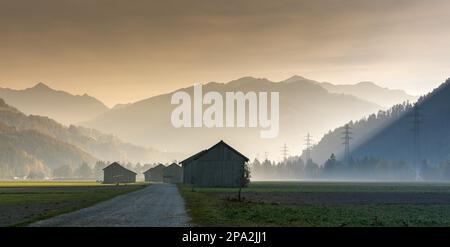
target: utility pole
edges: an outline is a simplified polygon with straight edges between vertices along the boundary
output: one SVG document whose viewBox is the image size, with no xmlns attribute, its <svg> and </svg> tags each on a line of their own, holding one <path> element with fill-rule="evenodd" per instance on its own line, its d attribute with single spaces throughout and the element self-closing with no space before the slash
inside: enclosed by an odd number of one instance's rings
<svg viewBox="0 0 450 247">
<path fill-rule="evenodd" d="M 283 159 L 283 161 L 286 161 L 289 153 L 286 143 L 284 143 L 284 144 L 281 151 Z"/>
<path fill-rule="evenodd" d="M 415 103 L 414 107 L 413 108 L 413 112 L 412 116 L 413 118 L 412 123 L 413 127 L 412 132 L 413 130 L 413 142 L 414 148 L 413 146 L 414 158 L 414 164 L 416 172 L 416 180 L 421 180 L 420 173 L 420 161 L 421 157 L 420 152 L 421 151 L 420 144 L 420 128 L 422 123 L 422 117 L 418 103 Z"/>
<path fill-rule="evenodd" d="M 311 153 L 312 141 L 312 137 L 309 132 L 305 138 L 305 143 L 306 147 L 305 154 L 305 165 L 311 158 Z"/>
<path fill-rule="evenodd" d="M 350 147 L 350 141 L 352 138 L 351 134 L 352 135 L 353 133 L 351 132 L 351 128 L 347 123 L 344 127 L 344 132 L 342 132 L 344 141 L 343 144 L 345 148 L 345 160 L 347 163 L 348 164 L 351 158 Z"/>
</svg>

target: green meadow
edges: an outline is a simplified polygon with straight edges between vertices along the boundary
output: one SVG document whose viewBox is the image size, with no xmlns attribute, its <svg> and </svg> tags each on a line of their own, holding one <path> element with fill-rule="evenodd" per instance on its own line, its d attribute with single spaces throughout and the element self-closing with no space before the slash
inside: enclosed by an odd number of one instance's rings
<svg viewBox="0 0 450 247">
<path fill-rule="evenodd" d="M 179 189 L 186 202 L 188 212 L 192 218 L 194 224 L 201 226 L 286 226 L 290 227 L 303 226 L 345 227 L 350 226 L 376 227 L 389 226 L 450 226 L 450 184 L 440 183 L 380 183 L 336 182 L 252 182 L 248 188 L 244 188 L 242 194 L 243 200 L 237 201 L 237 189 L 229 188 L 194 188 L 184 185 L 179 185 Z"/>
</svg>

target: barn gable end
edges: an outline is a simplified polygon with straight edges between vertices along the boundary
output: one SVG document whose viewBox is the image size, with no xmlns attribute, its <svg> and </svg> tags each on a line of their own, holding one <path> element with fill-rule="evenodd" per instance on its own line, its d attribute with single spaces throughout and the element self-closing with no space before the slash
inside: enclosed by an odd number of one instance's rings
<svg viewBox="0 0 450 247">
<path fill-rule="evenodd" d="M 220 142 L 208 149 L 200 152 L 180 162 L 183 167 L 183 182 L 185 183 L 208 187 L 239 187 L 243 175 L 245 162 L 246 163 L 249 159 L 245 156 L 221 140 Z"/>
<path fill-rule="evenodd" d="M 175 163 L 173 163 L 167 167 L 163 170 L 163 181 L 167 183 L 177 183 L 182 182 L 182 168 L 178 165 Z"/>
<path fill-rule="evenodd" d="M 104 175 L 103 183 L 132 183 L 136 182 L 136 177 L 137 173 L 127 169 L 116 162 L 114 162 L 103 169 Z"/>
<path fill-rule="evenodd" d="M 163 171 L 166 167 L 162 164 L 158 164 L 157 166 L 151 168 L 144 172 L 145 181 L 162 182 L 163 180 Z"/>
</svg>

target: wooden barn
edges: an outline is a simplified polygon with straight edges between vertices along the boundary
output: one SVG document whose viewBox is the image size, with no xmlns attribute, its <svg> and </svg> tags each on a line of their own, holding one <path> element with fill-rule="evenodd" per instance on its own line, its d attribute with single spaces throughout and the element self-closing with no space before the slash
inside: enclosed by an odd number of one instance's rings
<svg viewBox="0 0 450 247">
<path fill-rule="evenodd" d="M 163 171 L 163 181 L 166 183 L 178 183 L 182 182 L 182 167 L 181 167 L 175 163 L 172 163 L 172 164 L 166 167 Z"/>
<path fill-rule="evenodd" d="M 103 183 L 132 183 L 136 182 L 136 177 L 137 173 L 127 169 L 116 162 L 114 162 L 108 166 L 103 169 L 104 175 Z"/>
<path fill-rule="evenodd" d="M 245 156 L 224 142 L 221 141 L 208 149 L 200 152 L 180 162 L 183 168 L 183 183 L 191 184 L 196 186 L 207 187 L 239 187 L 244 173 L 244 165 L 250 160 Z"/>
<path fill-rule="evenodd" d="M 157 166 L 151 168 L 144 172 L 145 181 L 150 182 L 163 182 L 163 172 L 166 167 L 162 164 L 158 164 Z"/>
</svg>

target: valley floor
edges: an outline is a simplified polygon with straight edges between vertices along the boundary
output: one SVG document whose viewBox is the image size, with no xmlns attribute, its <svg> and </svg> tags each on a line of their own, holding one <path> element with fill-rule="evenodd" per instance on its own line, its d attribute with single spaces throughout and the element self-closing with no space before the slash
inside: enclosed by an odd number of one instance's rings
<svg viewBox="0 0 450 247">
<path fill-rule="evenodd" d="M 377 183 L 313 182 L 252 182 L 249 187 L 244 189 L 242 194 L 244 198 L 241 202 L 237 201 L 237 189 L 221 188 L 191 188 L 185 185 L 179 185 L 179 189 L 186 202 L 188 211 L 194 224 L 202 226 L 450 226 L 450 184 L 430 183 Z"/>
<path fill-rule="evenodd" d="M 199 226 L 450 226 L 450 183 L 368 183 L 346 182 L 252 182 L 248 188 L 244 188 L 242 192 L 243 201 L 237 201 L 237 189 L 223 188 L 192 188 L 186 185 L 178 185 L 178 189 L 185 202 L 185 206 L 174 185 L 154 184 L 144 189 L 147 184 L 115 185 L 107 185 L 91 182 L 0 182 L 0 226 L 22 226 L 38 221 L 37 225 L 62 226 L 69 222 L 79 222 L 80 226 L 94 225 L 100 222 L 104 225 L 149 226 L 188 226 L 192 224 Z M 177 217 L 173 224 L 168 224 L 167 219 L 171 220 L 175 219 L 172 215 L 183 215 L 181 222 Z M 43 220 L 54 216 L 58 216 L 48 220 Z M 88 223 L 93 219 L 95 224 Z M 186 205 L 188 215 L 184 210 Z"/>
<path fill-rule="evenodd" d="M 20 226 L 61 214 L 77 210 L 120 195 L 144 188 L 146 184 L 112 185 L 106 185 L 94 182 L 20 182 L 12 181 L 10 182 L 0 182 L 0 226 Z"/>
</svg>

